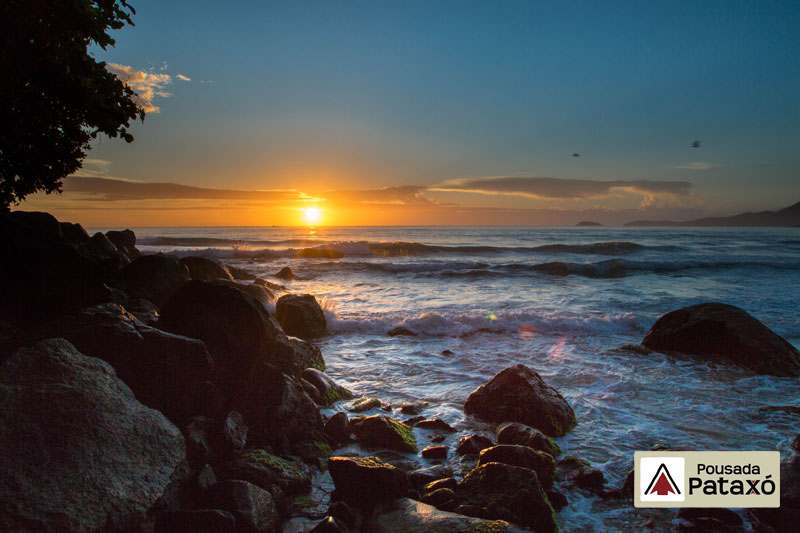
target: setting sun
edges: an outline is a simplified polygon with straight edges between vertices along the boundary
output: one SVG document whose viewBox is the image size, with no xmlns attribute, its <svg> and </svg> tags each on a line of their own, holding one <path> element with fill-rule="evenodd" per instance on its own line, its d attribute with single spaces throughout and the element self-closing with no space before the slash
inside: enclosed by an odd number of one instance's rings
<svg viewBox="0 0 800 533">
<path fill-rule="evenodd" d="M 317 225 L 320 221 L 322 216 L 322 212 L 320 208 L 316 207 L 308 207 L 303 209 L 302 208 L 303 216 L 304 220 L 307 225 Z"/>
</svg>

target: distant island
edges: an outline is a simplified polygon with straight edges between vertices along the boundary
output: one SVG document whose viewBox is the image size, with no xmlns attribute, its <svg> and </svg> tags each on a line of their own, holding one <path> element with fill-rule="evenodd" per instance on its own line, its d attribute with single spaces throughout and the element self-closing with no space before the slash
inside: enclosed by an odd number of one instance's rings
<svg viewBox="0 0 800 533">
<path fill-rule="evenodd" d="M 675 226 L 686 227 L 690 226 L 705 227 L 800 227 L 800 201 L 789 207 L 775 211 L 765 211 L 753 213 L 749 212 L 725 217 L 710 217 L 682 222 L 670 221 L 653 221 L 649 220 L 633 221 L 623 224 L 627 226 L 659 226 L 666 227 Z M 585 224 L 582 222 L 577 225 Z"/>
<path fill-rule="evenodd" d="M 586 227 L 603 226 L 603 224 L 593 221 L 581 221 L 575 225 L 578 227 Z"/>
</svg>

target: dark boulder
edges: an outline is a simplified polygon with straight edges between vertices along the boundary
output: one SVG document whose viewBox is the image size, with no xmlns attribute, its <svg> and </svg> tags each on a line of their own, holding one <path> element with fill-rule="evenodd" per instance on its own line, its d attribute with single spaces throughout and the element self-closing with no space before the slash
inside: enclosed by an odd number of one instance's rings
<svg viewBox="0 0 800 533">
<path fill-rule="evenodd" d="M 47 233 L 59 237 L 63 236 L 59 221 L 52 215 L 46 212 L 28 211 L 13 211 L 7 215 L 15 222 L 37 231 Z"/>
<path fill-rule="evenodd" d="M 228 455 L 238 454 L 246 445 L 249 428 L 243 416 L 236 411 L 230 411 L 223 421 L 220 430 L 221 447 L 224 453 Z"/>
<path fill-rule="evenodd" d="M 226 267 L 232 276 L 234 280 L 240 281 L 251 281 L 255 282 L 259 278 L 250 272 L 248 270 L 231 265 L 225 264 Z"/>
<path fill-rule="evenodd" d="M 493 446 L 494 444 L 491 439 L 480 435 L 469 435 L 471 436 L 464 437 L 460 439 L 455 452 L 460 455 L 478 455 L 482 450 Z"/>
<path fill-rule="evenodd" d="M 387 335 L 392 337 L 399 336 L 417 336 L 418 334 L 406 327 L 402 326 L 397 326 L 388 331 Z"/>
<path fill-rule="evenodd" d="M 437 509 L 430 505 L 407 498 L 402 498 L 385 502 L 377 506 L 362 530 L 374 533 L 393 533 L 398 532 L 421 533 L 429 532 L 444 533 L 490 532 L 507 533 L 518 533 L 522 530 L 502 520 L 489 520 L 467 516 Z"/>
<path fill-rule="evenodd" d="M 286 334 L 304 339 L 312 339 L 324 336 L 327 326 L 326 320 L 323 311 L 313 295 L 307 294 L 287 294 L 278 299 L 276 305 L 276 317 Z"/>
<path fill-rule="evenodd" d="M 547 453 L 552 456 L 556 457 L 561 454 L 561 449 L 551 438 L 546 436 L 540 431 L 529 426 L 515 422 L 508 422 L 498 427 L 497 434 L 497 438 L 498 444 L 510 444 L 526 446 Z"/>
<path fill-rule="evenodd" d="M 409 484 L 406 474 L 396 467 L 386 463 L 376 457 L 331 457 L 328 461 L 328 468 L 336 489 L 337 496 L 349 503 L 361 508 L 370 507 L 379 501 L 391 499 L 405 496 L 409 490 Z"/>
<path fill-rule="evenodd" d="M 350 533 L 349 528 L 341 521 L 337 518 L 332 516 L 328 516 L 310 530 L 309 533 Z"/>
<path fill-rule="evenodd" d="M 111 242 L 132 261 L 136 259 L 141 255 L 139 251 L 136 247 L 136 237 L 134 232 L 128 228 L 124 230 L 111 230 L 106 232 L 106 235 Z"/>
<path fill-rule="evenodd" d="M 36 339 L 62 337 L 68 340 L 82 353 L 108 362 L 113 366 L 117 374 L 133 391 L 139 401 L 150 407 L 160 410 L 175 422 L 196 414 L 214 414 L 197 410 L 195 399 L 197 388 L 210 377 L 212 362 L 205 345 L 202 341 L 168 333 L 141 323 L 118 304 L 101 304 L 86 308 L 77 313 L 46 324 L 32 331 L 30 335 Z"/>
<path fill-rule="evenodd" d="M 207 500 L 209 507 L 230 512 L 234 516 L 238 532 L 257 533 L 278 531 L 280 527 L 280 519 L 277 507 L 270 492 L 246 481 L 238 480 L 226 480 L 218 483 L 209 489 Z"/>
<path fill-rule="evenodd" d="M 0 267 L 0 319 L 16 325 L 27 325 L 56 317 L 93 304 L 110 301 L 113 293 L 105 283 L 110 275 L 99 262 L 80 253 L 77 245 L 61 238 L 58 222 L 54 218 L 52 231 L 37 229 L 38 225 L 28 226 L 17 221 L 25 217 L 18 214 L 25 212 L 15 212 L 10 215 L 0 217 Z M 48 229 L 50 223 L 42 225 Z"/>
<path fill-rule="evenodd" d="M 645 337 L 642 343 L 647 348 L 661 352 L 671 351 L 700 356 L 712 361 L 723 361 L 733 363 L 758 373 L 779 376 L 800 376 L 800 352 L 758 320 L 740 308 L 722 303 L 705 303 L 682 308 L 668 313 L 657 320 Z"/>
<path fill-rule="evenodd" d="M 190 279 L 189 271 L 179 260 L 172 256 L 161 254 L 141 256 L 123 269 L 120 274 L 128 295 L 133 298 L 146 298 L 160 307 Z"/>
<path fill-rule="evenodd" d="M 273 276 L 279 279 L 287 280 L 292 280 L 296 277 L 292 271 L 289 267 L 283 267 L 276 273 Z"/>
<path fill-rule="evenodd" d="M 232 513 L 226 511 L 202 509 L 203 510 L 187 510 L 164 513 L 157 517 L 154 529 L 156 533 L 237 533 L 236 520 Z"/>
<path fill-rule="evenodd" d="M 188 256 L 180 259 L 181 263 L 186 266 L 193 280 L 200 280 L 209 281 L 217 279 L 224 279 L 232 281 L 234 279 L 226 265 L 216 259 L 199 256 Z"/>
<path fill-rule="evenodd" d="M 375 448 L 383 448 L 408 453 L 417 453 L 416 439 L 409 427 L 387 416 L 381 415 L 372 416 L 356 419 L 351 422 L 352 430 L 362 445 Z"/>
<path fill-rule="evenodd" d="M 485 509 L 486 516 L 511 522 L 531 529 L 536 532 L 556 532 L 557 528 L 554 511 L 535 473 L 529 469 L 493 462 L 475 467 L 459 484 L 456 492 L 460 503 Z"/>
<path fill-rule="evenodd" d="M 448 446 L 437 445 L 439 446 L 428 446 L 422 450 L 421 455 L 423 458 L 438 459 L 446 459 L 448 452 Z"/>
<path fill-rule="evenodd" d="M 480 452 L 478 464 L 481 465 L 492 462 L 496 462 L 526 468 L 535 471 L 543 488 L 546 490 L 552 488 L 555 472 L 555 460 L 547 453 L 535 450 L 526 446 L 502 444 L 485 449 Z"/>
<path fill-rule="evenodd" d="M 65 339 L 50 339 L 20 350 L 0 366 L 0 530 L 76 531 L 139 530 L 145 526 L 146 514 L 172 482 L 183 478 L 186 459 L 183 437 L 178 429 L 160 413 L 139 403 L 107 362 L 80 353 Z"/>
<path fill-rule="evenodd" d="M 436 465 L 429 467 L 415 470 L 409 473 L 409 480 L 413 489 L 419 491 L 430 484 L 436 481 L 453 477 L 453 472 L 451 468 L 443 465 Z"/>
<path fill-rule="evenodd" d="M 274 486 L 278 487 L 284 495 L 288 496 L 302 492 L 309 488 L 311 481 L 311 473 L 310 468 L 301 462 L 276 456 L 263 449 L 250 449 L 235 458 L 229 466 L 222 471 L 221 478 L 236 480 L 245 480 L 266 490 L 270 490 Z"/>
<path fill-rule="evenodd" d="M 97 232 L 91 238 L 88 246 L 90 251 L 101 259 L 106 266 L 111 270 L 118 270 L 131 262 L 127 255 L 122 252 L 101 232 Z"/>
<path fill-rule="evenodd" d="M 367 397 L 369 398 L 361 398 L 355 401 L 350 405 L 349 409 L 351 412 L 358 413 L 364 412 L 373 409 L 380 408 L 382 404 L 380 400 L 376 398 Z"/>
<path fill-rule="evenodd" d="M 251 296 L 260 302 L 263 306 L 269 310 L 272 302 L 274 301 L 274 297 L 271 291 L 262 286 L 251 284 L 245 284 L 225 279 L 220 278 L 209 281 L 216 285 L 229 287 L 240 291 Z"/>
<path fill-rule="evenodd" d="M 324 428 L 324 432 L 331 440 L 335 444 L 340 444 L 349 440 L 350 431 L 349 430 L 349 420 L 347 414 L 343 412 L 337 412 L 331 416 L 325 424 Z"/>
<path fill-rule="evenodd" d="M 457 431 L 451 426 L 442 420 L 438 418 L 432 419 L 424 419 L 417 422 L 413 426 L 423 429 L 443 431 L 451 433 Z"/>
<path fill-rule="evenodd" d="M 453 511 L 457 506 L 455 493 L 453 489 L 447 488 L 438 488 L 423 495 L 420 501 L 429 505 L 431 505 L 441 510 L 449 511 Z"/>
<path fill-rule="evenodd" d="M 577 422 L 572 408 L 558 391 L 547 385 L 537 373 L 524 365 L 518 364 L 504 370 L 471 393 L 465 403 L 464 409 L 467 414 L 473 414 L 480 418 L 495 422 L 513 421 L 522 423 L 538 429 L 548 435 L 555 436 L 563 435 L 575 426 Z"/>
<path fill-rule="evenodd" d="M 148 300 L 143 298 L 130 299 L 126 305 L 124 305 L 125 309 L 142 322 L 151 326 L 155 325 L 160 316 L 159 310 L 157 306 Z"/>
<path fill-rule="evenodd" d="M 65 240 L 78 244 L 89 245 L 91 238 L 86 230 L 79 223 L 60 222 L 61 234 Z"/>
<path fill-rule="evenodd" d="M 556 474 L 558 479 L 568 488 L 579 488 L 600 495 L 606 493 L 604 488 L 605 482 L 604 474 L 600 470 L 593 468 L 589 462 L 574 456 L 568 455 L 556 463 Z"/>
<path fill-rule="evenodd" d="M 306 380 L 313 385 L 318 392 L 320 397 L 320 405 L 329 406 L 336 402 L 344 399 L 348 399 L 352 397 L 352 392 L 345 388 L 337 384 L 328 376 L 324 373 L 314 368 L 307 368 L 302 373 L 302 378 Z"/>
</svg>

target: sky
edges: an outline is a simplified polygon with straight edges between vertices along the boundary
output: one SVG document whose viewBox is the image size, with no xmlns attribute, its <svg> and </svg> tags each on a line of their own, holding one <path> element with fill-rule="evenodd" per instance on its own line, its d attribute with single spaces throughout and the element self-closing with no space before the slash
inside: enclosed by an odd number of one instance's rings
<svg viewBox="0 0 800 533">
<path fill-rule="evenodd" d="M 573 225 L 582 219 L 614 224 L 643 219 L 686 220 L 702 216 L 781 208 L 800 201 L 800 2 L 795 1 L 581 1 L 340 1 L 232 2 L 132 0 L 135 26 L 114 32 L 116 47 L 92 52 L 137 92 L 148 116 L 132 128 L 135 143 L 105 138 L 95 141 L 81 171 L 65 180 L 62 196 L 35 195 L 19 208 L 48 210 L 60 218 L 93 226 L 298 225 L 313 206 L 322 224 L 343 225 Z"/>
</svg>

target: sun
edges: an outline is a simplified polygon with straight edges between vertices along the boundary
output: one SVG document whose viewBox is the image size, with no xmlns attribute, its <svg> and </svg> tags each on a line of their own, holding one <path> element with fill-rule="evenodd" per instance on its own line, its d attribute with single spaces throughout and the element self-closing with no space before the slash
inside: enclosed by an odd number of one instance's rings
<svg viewBox="0 0 800 533">
<path fill-rule="evenodd" d="M 322 211 L 320 208 L 311 206 L 313 207 L 307 207 L 302 209 L 303 217 L 307 225 L 313 226 L 318 224 L 322 217 Z"/>
</svg>

